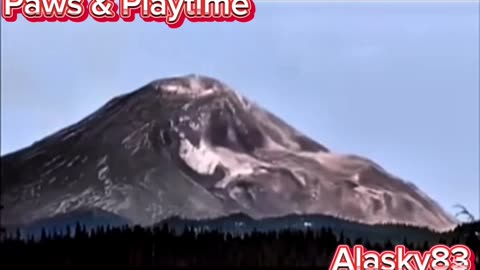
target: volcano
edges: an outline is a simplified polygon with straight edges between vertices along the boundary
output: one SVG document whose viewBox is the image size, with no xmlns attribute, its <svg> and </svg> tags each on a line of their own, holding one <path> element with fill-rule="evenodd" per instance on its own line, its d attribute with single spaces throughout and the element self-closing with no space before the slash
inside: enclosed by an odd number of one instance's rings
<svg viewBox="0 0 480 270">
<path fill-rule="evenodd" d="M 255 219 L 295 214 L 300 215 L 321 214 L 368 224 L 391 223 L 427 227 L 438 231 L 452 229 L 458 223 L 430 198 L 413 185 L 389 173 L 373 161 L 360 156 L 336 153 L 316 142 L 217 79 L 196 75 L 158 79 L 134 91 L 115 98 L 84 119 L 45 138 L 28 147 L 2 157 L 2 202 L 5 207 L 2 218 L 3 224 L 26 224 L 84 209 L 98 209 L 142 225 L 150 225 L 174 216 L 192 219 L 209 219 L 242 212 Z"/>
</svg>

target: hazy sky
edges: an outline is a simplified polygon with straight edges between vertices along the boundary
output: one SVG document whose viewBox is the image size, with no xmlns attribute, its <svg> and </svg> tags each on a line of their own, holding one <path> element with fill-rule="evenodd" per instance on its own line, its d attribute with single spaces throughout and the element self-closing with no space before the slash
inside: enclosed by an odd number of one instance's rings
<svg viewBox="0 0 480 270">
<path fill-rule="evenodd" d="M 114 96 L 135 89 L 152 80 L 166 76 L 198 73 L 217 77 L 281 117 L 308 135 L 335 151 L 364 155 L 374 160 L 393 173 L 414 183 L 436 200 L 448 211 L 453 212 L 452 204 L 461 203 L 479 216 L 479 52 L 478 3 L 257 3 L 257 12 L 253 23 L 220 23 L 186 24 L 179 29 L 173 30 L 161 24 L 139 22 L 102 24 L 91 21 L 84 23 L 2 23 L 1 88 L 2 97 L 1 110 L 1 154 L 24 147 L 49 134 L 86 116 Z"/>
</svg>

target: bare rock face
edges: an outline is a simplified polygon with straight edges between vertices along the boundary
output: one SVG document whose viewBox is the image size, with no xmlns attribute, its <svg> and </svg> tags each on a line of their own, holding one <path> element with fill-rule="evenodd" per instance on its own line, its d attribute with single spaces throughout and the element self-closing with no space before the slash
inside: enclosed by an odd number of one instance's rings
<svg viewBox="0 0 480 270">
<path fill-rule="evenodd" d="M 134 92 L 117 97 L 83 120 L 35 143 L 29 147 L 2 157 L 2 201 L 5 206 L 3 222 L 7 224 L 26 224 L 52 216 L 85 208 L 100 209 L 144 225 L 152 224 L 174 215 L 192 219 L 212 218 L 240 212 L 255 218 L 279 216 L 290 214 L 325 214 L 369 224 L 380 223 L 399 223 L 429 227 L 436 230 L 452 229 L 457 223 L 433 201 L 414 186 L 390 174 L 373 162 L 363 157 L 333 153 L 324 146 L 308 138 L 272 114 L 238 94 L 223 83 L 212 78 L 190 75 L 154 81 Z"/>
</svg>

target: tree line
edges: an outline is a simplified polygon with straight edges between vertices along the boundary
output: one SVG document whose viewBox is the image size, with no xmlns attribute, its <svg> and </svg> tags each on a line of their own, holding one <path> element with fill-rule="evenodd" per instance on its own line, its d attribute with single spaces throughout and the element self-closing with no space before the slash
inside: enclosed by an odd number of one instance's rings
<svg viewBox="0 0 480 270">
<path fill-rule="evenodd" d="M 190 266 L 207 267 L 317 267 L 324 269 L 328 267 L 339 244 L 355 245 L 362 244 L 368 249 L 379 251 L 394 249 L 394 244 L 388 240 L 382 243 L 370 243 L 367 238 L 349 239 L 341 233 L 338 235 L 328 228 L 317 230 L 289 230 L 266 232 L 254 231 L 244 234 L 235 234 L 213 230 L 198 230 L 194 228 L 186 228 L 181 232 L 177 232 L 166 224 L 154 227 L 127 226 L 119 227 L 100 226 L 94 229 L 88 229 L 78 224 L 73 228 L 67 227 L 63 232 L 42 230 L 40 237 L 23 237 L 19 231 L 15 234 L 6 235 L 0 242 L 1 265 L 15 266 L 14 268 L 38 266 L 53 267 L 63 266 L 88 267 L 168 267 Z M 477 258 L 480 254 L 480 240 L 472 229 L 463 236 L 459 233 L 444 236 L 438 243 L 413 243 L 404 238 L 404 243 L 408 248 L 425 251 L 433 245 L 440 243 L 450 245 L 463 243 L 475 251 Z"/>
</svg>

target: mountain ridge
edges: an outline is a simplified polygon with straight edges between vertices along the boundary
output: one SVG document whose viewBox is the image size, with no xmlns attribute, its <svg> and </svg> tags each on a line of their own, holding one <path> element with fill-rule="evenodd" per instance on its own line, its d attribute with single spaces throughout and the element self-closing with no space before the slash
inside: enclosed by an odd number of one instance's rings
<svg viewBox="0 0 480 270">
<path fill-rule="evenodd" d="M 369 224 L 384 222 L 410 223 L 445 231 L 456 226 L 457 222 L 432 200 L 414 186 L 390 174 L 373 161 L 360 156 L 335 153 L 306 136 L 274 115 L 239 94 L 224 83 L 212 78 L 197 75 L 156 80 L 134 91 L 115 98 L 82 120 L 38 141 L 31 146 L 1 157 L 3 186 L 2 193 L 5 206 L 5 220 L 11 224 L 26 223 L 82 208 L 99 208 L 144 225 L 152 224 L 173 215 L 190 217 L 213 218 L 241 211 L 260 218 L 297 214 L 321 214 L 339 216 Z"/>
</svg>

